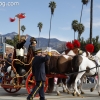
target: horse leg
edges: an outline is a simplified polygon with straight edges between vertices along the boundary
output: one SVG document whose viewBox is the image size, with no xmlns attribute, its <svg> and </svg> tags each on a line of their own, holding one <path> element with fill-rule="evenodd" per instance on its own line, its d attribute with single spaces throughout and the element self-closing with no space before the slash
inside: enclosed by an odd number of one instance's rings
<svg viewBox="0 0 100 100">
<path fill-rule="evenodd" d="M 63 78 L 62 80 L 63 86 L 62 84 L 63 90 L 63 92 L 68 92 L 68 95 L 70 93 L 66 83 L 66 78 Z"/>
<path fill-rule="evenodd" d="M 94 79 L 96 83 L 94 87 L 89 90 L 92 92 L 97 88 L 98 79 L 97 81 L 96 77 L 95 75 Z"/>
<path fill-rule="evenodd" d="M 81 79 L 82 75 L 86 72 L 81 72 L 83 73 L 78 73 L 77 78 L 76 76 L 74 87 L 74 91 L 73 96 L 77 95 L 76 94 L 81 97 L 81 95 L 77 87 L 77 82 Z"/>
<path fill-rule="evenodd" d="M 100 71 L 99 69 L 98 78 L 98 91 L 100 97 Z"/>
<path fill-rule="evenodd" d="M 58 97 L 60 95 L 60 91 L 58 90 L 59 84 L 60 82 L 61 84 L 61 78 L 58 78 L 56 86 L 56 90 Z"/>
<path fill-rule="evenodd" d="M 48 81 L 48 88 L 47 93 L 52 93 L 52 92 L 54 88 L 54 78 L 49 78 Z"/>
<path fill-rule="evenodd" d="M 81 94 L 84 94 L 84 92 L 82 88 L 84 79 L 84 74 L 81 79 L 81 83 L 79 84 L 79 88 L 81 92 Z"/>
</svg>

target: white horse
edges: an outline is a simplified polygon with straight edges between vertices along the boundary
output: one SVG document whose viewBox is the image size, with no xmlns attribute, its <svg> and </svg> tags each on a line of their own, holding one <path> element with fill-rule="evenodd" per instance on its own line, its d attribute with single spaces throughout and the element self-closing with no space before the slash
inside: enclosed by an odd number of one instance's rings
<svg viewBox="0 0 100 100">
<path fill-rule="evenodd" d="M 82 88 L 84 79 L 85 76 L 85 80 L 87 78 L 85 74 L 81 77 L 80 82 L 78 87 L 80 90 L 81 94 L 84 94 L 84 92 Z M 94 80 L 96 84 L 95 83 L 94 88 L 93 86 L 90 90 L 92 93 L 97 87 L 97 83 L 98 81 L 96 77 L 97 76 L 93 76 Z M 88 51 L 87 53 L 85 52 L 81 55 L 89 58 L 93 57 Z"/>
<path fill-rule="evenodd" d="M 74 84 L 74 90 L 73 95 L 77 95 L 76 94 L 79 96 L 81 96 L 81 95 L 77 87 L 77 82 L 81 79 L 84 74 L 87 76 L 92 76 L 98 74 L 98 92 L 100 96 L 100 68 L 99 69 L 100 66 L 100 49 L 95 56 L 93 56 L 94 59 L 97 63 L 97 64 L 93 61 L 84 56 L 80 55 L 76 56 L 75 55 L 72 61 L 73 66 L 74 64 L 73 68 L 74 72 L 77 72 L 77 74 L 75 74 L 71 75 L 70 79 L 68 83 L 69 86 L 73 84 Z M 99 67 L 96 67 L 98 63 L 99 66 Z"/>
</svg>

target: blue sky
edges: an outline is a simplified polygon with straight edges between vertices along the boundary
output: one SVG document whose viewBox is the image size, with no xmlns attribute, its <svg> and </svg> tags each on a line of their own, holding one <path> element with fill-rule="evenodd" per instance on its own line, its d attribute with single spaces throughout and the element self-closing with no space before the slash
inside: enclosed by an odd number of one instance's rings
<svg viewBox="0 0 100 100">
<path fill-rule="evenodd" d="M 19 4 L 20 5 L 12 6 L 4 6 L 6 7 L 0 6 L 0 33 L 4 34 L 14 32 L 18 32 L 18 18 L 15 22 L 11 23 L 9 20 L 9 17 L 11 17 L 13 18 L 16 14 L 21 13 L 26 13 L 26 18 L 21 20 L 21 25 L 25 25 L 26 26 L 26 30 L 25 30 L 24 34 L 28 34 L 34 37 L 38 37 L 39 31 L 37 26 L 38 22 L 42 22 L 43 24 L 43 26 L 40 37 L 43 37 L 48 38 L 49 36 L 50 19 L 51 13 L 49 6 L 48 8 L 49 2 L 52 0 L 11 0 L 13 1 L 7 0 L 2 0 L 1 2 L 0 0 L 0 4 L 3 2 L 7 3 L 10 2 L 18 2 Z M 51 38 L 56 38 L 60 40 L 66 41 L 70 41 L 73 40 L 74 36 L 74 33 L 72 29 L 71 28 L 71 24 L 73 20 L 78 20 L 79 22 L 81 11 L 82 5 L 81 0 L 53 0 L 55 1 L 57 6 L 55 10 L 54 15 L 52 19 L 51 36 Z M 94 37 L 100 34 L 100 0 L 93 0 L 93 37 Z M 89 38 L 90 28 L 90 24 L 89 26 L 90 20 L 90 1 L 87 6 L 85 5 L 83 10 L 82 23 L 84 24 L 85 28 L 85 30 L 83 34 L 82 35 L 85 39 Z M 76 38 L 77 38 L 77 33 L 75 34 Z"/>
</svg>

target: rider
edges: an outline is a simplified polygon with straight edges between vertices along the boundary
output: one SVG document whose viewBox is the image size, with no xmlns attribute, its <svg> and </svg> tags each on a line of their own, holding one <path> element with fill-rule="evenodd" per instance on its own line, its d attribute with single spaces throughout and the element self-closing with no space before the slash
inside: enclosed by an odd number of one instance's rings
<svg viewBox="0 0 100 100">
<path fill-rule="evenodd" d="M 27 36 L 21 36 L 21 37 L 20 41 L 16 44 L 16 47 L 14 53 L 14 59 L 18 59 L 22 62 L 24 62 L 24 45 L 26 42 Z M 16 70 L 19 75 L 22 75 L 22 71 L 23 69 L 26 70 L 23 64 L 18 61 L 15 63 L 15 66 Z"/>
<path fill-rule="evenodd" d="M 30 62 L 33 56 L 34 57 L 35 56 L 35 52 L 37 43 L 37 40 L 33 37 L 30 38 L 30 43 L 28 48 L 27 59 L 28 57 L 27 62 L 27 63 L 31 63 Z"/>
<path fill-rule="evenodd" d="M 12 54 L 11 52 L 5 60 L 4 72 L 7 72 L 7 68 L 10 67 L 11 67 L 12 59 Z"/>
</svg>

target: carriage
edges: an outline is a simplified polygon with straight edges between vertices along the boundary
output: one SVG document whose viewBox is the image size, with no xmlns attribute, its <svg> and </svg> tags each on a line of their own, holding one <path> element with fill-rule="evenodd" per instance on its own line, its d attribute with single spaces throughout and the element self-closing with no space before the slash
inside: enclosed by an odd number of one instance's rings
<svg viewBox="0 0 100 100">
<path fill-rule="evenodd" d="M 26 64 L 17 59 L 13 59 L 12 63 L 11 64 L 12 68 L 11 66 L 11 71 L 9 74 L 8 72 L 4 73 L 4 77 L 3 75 L 1 86 L 6 92 L 11 93 L 15 93 L 19 91 L 20 89 L 24 87 L 25 89 L 26 87 L 27 92 L 30 93 L 32 88 L 34 87 L 36 83 L 34 77 L 34 75 L 32 73 L 32 60 L 34 60 L 34 56 L 29 64 Z M 18 74 L 16 71 L 15 67 L 14 66 L 15 61 L 16 62 L 20 62 L 18 63 L 22 64 L 27 67 L 30 66 L 29 70 L 24 74 L 22 75 L 24 76 L 20 76 Z M 56 78 L 54 77 L 59 78 L 67 78 L 67 76 L 63 74 L 57 74 L 54 73 L 50 74 L 46 74 L 46 79 L 44 87 L 44 91 L 46 92 L 48 88 L 48 79 L 51 78 Z M 23 81 L 23 77 L 25 78 L 24 84 L 22 81 Z M 12 74 L 13 71 L 13 76 Z"/>
<path fill-rule="evenodd" d="M 29 64 L 24 63 L 17 59 L 13 59 L 12 63 L 11 64 L 12 68 L 11 66 L 11 72 L 9 73 L 4 73 L 3 79 L 1 85 L 1 86 L 6 92 L 11 93 L 15 93 L 19 91 L 22 87 L 26 88 L 27 92 L 30 93 L 32 88 L 34 87 L 36 83 L 34 77 L 34 75 L 32 73 L 32 60 L 34 60 L 34 57 L 33 57 L 30 62 Z M 53 65 L 53 67 L 56 66 L 57 68 L 52 69 L 51 68 L 51 73 L 47 74 L 46 75 L 46 79 L 44 87 L 44 91 L 46 92 L 51 84 L 50 81 L 50 79 L 52 79 L 56 77 L 57 78 L 62 78 L 66 80 L 69 77 L 65 74 L 66 72 L 69 73 L 72 71 L 72 68 L 68 66 L 71 66 L 71 63 L 72 57 L 70 57 L 66 55 L 63 56 L 52 56 L 50 57 L 52 60 L 51 65 L 48 65 L 52 68 Z M 14 65 L 17 61 L 18 62 L 22 65 L 23 65 L 28 69 L 26 73 L 21 76 L 19 76 Z M 74 55 L 78 54 L 79 53 L 79 49 L 77 48 L 76 48 L 71 51 L 70 49 L 65 51 L 65 54 L 68 54 L 68 52 L 70 56 L 70 54 Z M 57 73 L 54 73 L 55 71 L 54 70 L 56 70 Z M 11 75 L 13 71 L 14 75 Z M 23 79 L 25 79 L 24 82 L 23 84 Z M 75 52 L 73 53 L 72 53 L 73 50 Z M 52 71 L 54 71 L 54 72 L 52 74 Z M 72 52 L 70 53 L 69 50 L 70 51 Z M 54 62 L 56 63 L 52 64 Z M 59 73 L 58 71 L 59 69 Z"/>
</svg>

